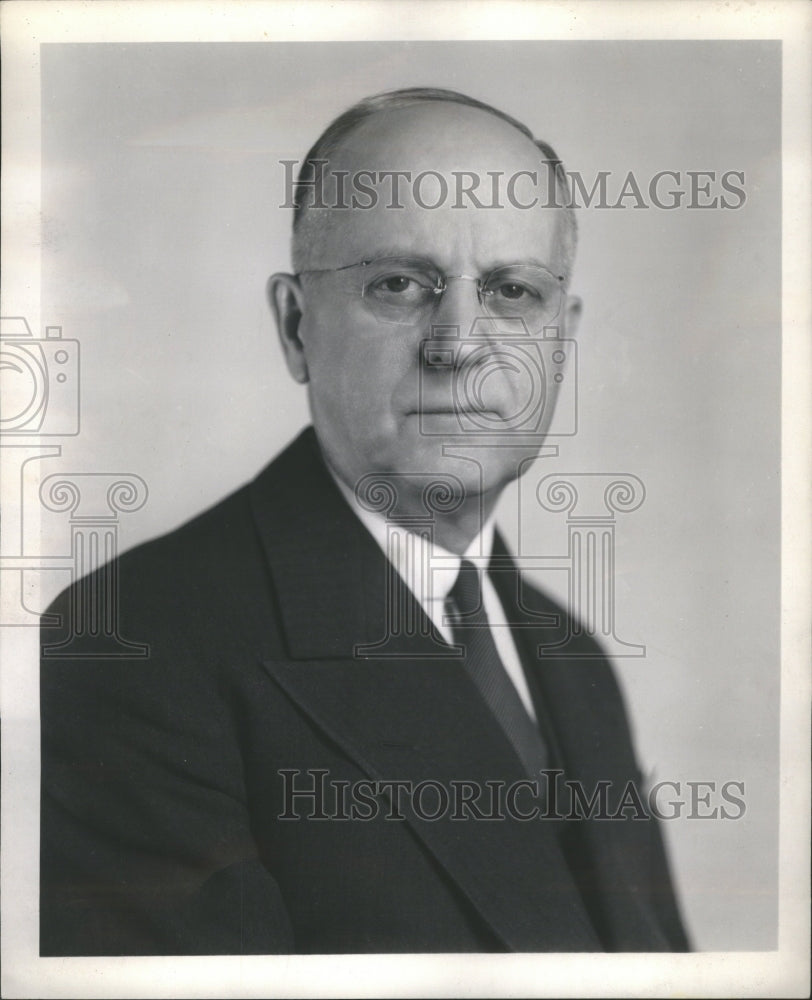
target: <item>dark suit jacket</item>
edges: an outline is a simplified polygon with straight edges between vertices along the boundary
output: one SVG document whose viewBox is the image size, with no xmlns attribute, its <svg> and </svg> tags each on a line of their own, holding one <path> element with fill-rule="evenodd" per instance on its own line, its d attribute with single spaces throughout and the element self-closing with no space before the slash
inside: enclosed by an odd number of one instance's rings
<svg viewBox="0 0 812 1000">
<path fill-rule="evenodd" d="M 425 637 L 403 638 L 400 659 L 358 658 L 354 646 L 385 636 L 384 582 L 388 566 L 379 548 L 337 491 L 310 428 L 251 483 L 181 528 L 124 555 L 118 562 L 122 637 L 150 644 L 148 659 L 65 659 L 45 655 L 42 668 L 41 953 L 45 955 L 661 950 L 686 948 L 656 822 L 650 819 L 522 820 L 422 819 L 405 806 L 403 820 L 387 819 L 385 807 L 373 819 L 279 819 L 287 806 L 283 770 L 302 772 L 297 788 L 311 785 L 308 770 L 325 769 L 331 782 L 375 779 L 512 782 L 527 776 L 457 657 L 437 657 Z M 639 780 L 620 694 L 608 663 L 586 637 L 580 659 L 535 658 L 536 646 L 551 637 L 532 626 L 513 633 L 557 764 L 588 791 L 607 780 L 616 799 L 627 782 Z M 507 612 L 537 622 L 518 606 L 531 604 L 567 627 L 563 610 L 503 571 L 495 579 Z M 49 609 L 66 617 L 82 594 L 75 584 Z M 59 629 L 42 629 L 45 644 L 59 641 Z M 295 800 L 303 818 L 313 803 Z"/>
</svg>

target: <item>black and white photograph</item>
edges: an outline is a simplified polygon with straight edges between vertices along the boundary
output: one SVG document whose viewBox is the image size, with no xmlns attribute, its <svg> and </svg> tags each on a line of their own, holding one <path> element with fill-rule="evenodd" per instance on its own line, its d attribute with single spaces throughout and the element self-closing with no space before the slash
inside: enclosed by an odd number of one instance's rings
<svg viewBox="0 0 812 1000">
<path fill-rule="evenodd" d="M 6 3 L 3 18 L 2 550 L 4 996 L 806 996 L 809 988 L 809 90 L 811 14 L 802 3 L 728 5 L 653 3 L 467 3 Z"/>
</svg>

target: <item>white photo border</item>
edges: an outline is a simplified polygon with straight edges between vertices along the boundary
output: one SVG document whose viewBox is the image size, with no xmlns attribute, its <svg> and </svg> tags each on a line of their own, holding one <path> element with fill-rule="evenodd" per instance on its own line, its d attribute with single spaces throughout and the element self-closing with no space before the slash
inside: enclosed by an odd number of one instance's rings
<svg viewBox="0 0 812 1000">
<path fill-rule="evenodd" d="M 700 0 L 624 2 L 408 2 L 394 0 L 211 2 L 194 0 L 74 3 L 10 0 L 0 10 L 3 64 L 3 299 L 40 328 L 39 231 L 40 84 L 39 45 L 49 42 L 248 41 L 511 39 L 519 16 L 527 39 L 781 39 L 783 56 L 783 196 L 782 645 L 779 947 L 775 952 L 666 955 L 269 956 L 257 957 L 39 958 L 38 949 L 39 734 L 36 629 L 17 629 L 3 639 L 2 996 L 11 997 L 515 996 L 808 996 L 809 984 L 809 771 L 810 443 L 810 165 L 812 158 L 810 120 L 812 9 L 802 2 L 731 4 Z"/>
</svg>

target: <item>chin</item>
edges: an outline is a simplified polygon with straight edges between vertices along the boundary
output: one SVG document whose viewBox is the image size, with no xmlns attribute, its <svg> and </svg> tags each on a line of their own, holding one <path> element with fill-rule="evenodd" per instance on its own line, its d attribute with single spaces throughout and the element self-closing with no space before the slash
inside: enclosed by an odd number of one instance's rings
<svg viewBox="0 0 812 1000">
<path fill-rule="evenodd" d="M 370 463 L 369 471 L 377 470 L 383 475 L 453 476 L 462 483 L 462 489 L 468 497 L 500 491 L 518 476 L 529 459 L 536 458 L 538 449 L 508 448 L 501 447 L 487 448 L 471 447 L 477 440 L 456 436 L 444 437 L 416 433 L 405 427 L 397 436 L 379 444 L 378 449 L 367 449 L 377 453 L 377 460 Z M 445 447 L 452 454 L 445 454 Z"/>
</svg>

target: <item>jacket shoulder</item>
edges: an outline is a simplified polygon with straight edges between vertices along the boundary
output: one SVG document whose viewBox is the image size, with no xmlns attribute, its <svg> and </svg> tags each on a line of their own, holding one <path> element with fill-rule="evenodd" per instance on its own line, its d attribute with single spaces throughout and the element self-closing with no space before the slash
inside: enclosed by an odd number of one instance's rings
<svg viewBox="0 0 812 1000">
<path fill-rule="evenodd" d="M 93 627 L 87 620 L 95 614 L 108 617 L 103 627 L 118 634 L 124 641 L 148 646 L 148 657 L 178 649 L 206 657 L 214 652 L 227 631 L 231 641 L 245 635 L 249 621 L 273 622 L 266 575 L 249 503 L 250 484 L 241 487 L 209 509 L 170 532 L 136 546 L 74 582 L 58 595 L 46 612 L 41 630 L 42 647 L 54 647 L 49 655 L 59 657 L 60 644 L 78 630 Z M 53 617 L 60 623 L 52 627 L 44 624 Z"/>
</svg>

